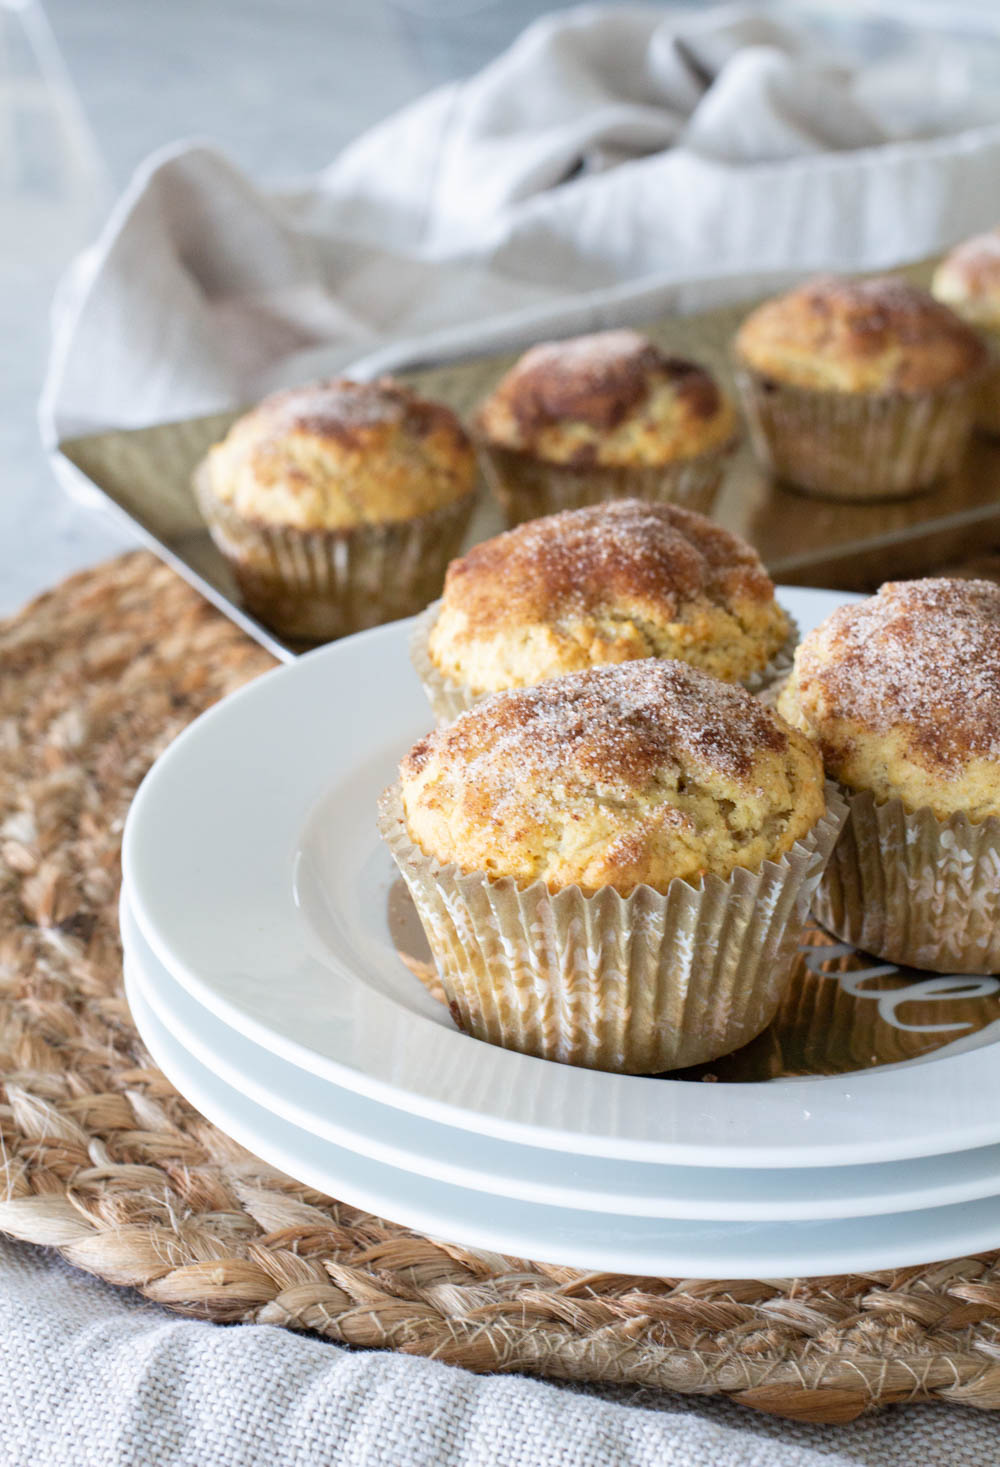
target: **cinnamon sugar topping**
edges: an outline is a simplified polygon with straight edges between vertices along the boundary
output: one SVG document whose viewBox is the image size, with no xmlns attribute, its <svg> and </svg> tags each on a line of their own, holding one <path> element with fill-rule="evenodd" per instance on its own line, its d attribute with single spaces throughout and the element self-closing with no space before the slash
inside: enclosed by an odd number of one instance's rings
<svg viewBox="0 0 1000 1467">
<path fill-rule="evenodd" d="M 534 520 L 476 546 L 449 568 L 444 603 L 462 606 L 469 629 L 521 624 L 537 619 L 579 616 L 625 599 L 655 602 L 665 616 L 675 618 L 684 604 L 698 596 L 727 605 L 737 597 L 770 603 L 774 586 L 752 547 L 705 517 L 676 506 L 626 499 Z"/>
<path fill-rule="evenodd" d="M 878 733 L 902 727 L 912 748 L 944 770 L 954 770 L 975 757 L 1000 761 L 1000 586 L 988 581 L 932 578 L 884 585 L 876 596 L 862 603 L 839 608 L 801 648 L 796 672 L 803 695 L 816 688 L 828 716 L 856 721 Z"/>
<path fill-rule="evenodd" d="M 401 766 L 404 779 L 416 776 L 431 757 L 464 766 L 466 783 L 500 790 L 500 803 L 516 804 L 526 784 L 542 786 L 570 778 L 620 792 L 642 789 L 662 770 L 686 765 L 739 782 L 748 778 L 763 750 L 781 754 L 788 746 L 787 732 L 775 715 L 740 687 L 724 684 L 688 664 L 672 661 L 636 661 L 554 679 L 531 688 L 495 695 L 416 744 Z"/>
</svg>

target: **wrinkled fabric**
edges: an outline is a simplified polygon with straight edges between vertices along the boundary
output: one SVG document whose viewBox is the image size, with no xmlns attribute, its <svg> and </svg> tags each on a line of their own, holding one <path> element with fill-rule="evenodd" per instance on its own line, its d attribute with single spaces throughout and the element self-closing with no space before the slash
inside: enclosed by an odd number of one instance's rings
<svg viewBox="0 0 1000 1467">
<path fill-rule="evenodd" d="M 772 271 L 882 267 L 923 256 L 994 221 L 1000 161 L 1000 113 L 972 123 L 920 75 L 889 85 L 877 68 L 852 72 L 823 59 L 800 33 L 749 10 L 701 12 L 622 7 L 564 12 L 534 23 L 506 54 L 468 81 L 443 86 L 369 132 L 301 188 L 265 193 L 207 145 L 168 148 L 140 169 L 99 241 L 69 275 L 56 306 L 56 337 L 42 414 L 50 438 L 201 413 L 252 400 L 268 389 L 370 358 L 379 366 L 398 361 L 401 341 L 411 356 L 467 353 L 678 308 L 694 308 L 743 294 Z M 915 136 L 900 136 L 901 115 Z"/>
</svg>

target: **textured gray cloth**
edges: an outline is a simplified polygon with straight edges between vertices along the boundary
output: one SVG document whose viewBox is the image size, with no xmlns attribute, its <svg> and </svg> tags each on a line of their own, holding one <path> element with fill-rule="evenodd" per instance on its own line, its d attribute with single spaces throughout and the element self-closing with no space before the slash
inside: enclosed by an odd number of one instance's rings
<svg viewBox="0 0 1000 1467">
<path fill-rule="evenodd" d="M 342 1467 L 665 1467 L 986 1467 L 999 1459 L 997 1419 L 946 1406 L 891 1407 L 880 1415 L 837 1428 L 800 1425 L 760 1416 L 722 1400 L 633 1391 L 581 1390 L 503 1376 L 480 1377 L 434 1362 L 381 1352 L 352 1352 L 268 1326 L 221 1327 L 177 1318 L 126 1291 L 110 1288 L 29 1247 L 0 1241 L 0 1462 L 5 1467 L 311 1467 L 327 1463 Z"/>
</svg>

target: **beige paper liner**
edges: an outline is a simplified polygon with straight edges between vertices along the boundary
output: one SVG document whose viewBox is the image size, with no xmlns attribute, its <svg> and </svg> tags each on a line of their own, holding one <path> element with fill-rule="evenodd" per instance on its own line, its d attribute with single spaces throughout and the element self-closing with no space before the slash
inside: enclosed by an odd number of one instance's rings
<svg viewBox="0 0 1000 1467">
<path fill-rule="evenodd" d="M 506 515 L 508 527 L 556 512 L 624 498 L 674 503 L 709 515 L 723 478 L 726 460 L 735 447 L 735 440 L 713 450 L 657 467 L 630 467 L 560 464 L 544 460 L 524 452 L 501 447 L 480 438 L 476 443 L 484 476 Z"/>
<path fill-rule="evenodd" d="M 991 362 L 977 392 L 975 410 L 975 425 L 980 431 L 993 436 L 1000 436 L 1000 330 L 989 328 L 980 328 L 990 350 Z"/>
<path fill-rule="evenodd" d="M 918 395 L 826 392 L 781 383 L 738 362 L 733 371 L 749 424 L 755 454 L 767 472 L 812 495 L 842 500 L 902 498 L 928 488 L 957 468 L 968 440 L 983 374 L 972 375 L 941 390 Z"/>
<path fill-rule="evenodd" d="M 197 500 L 215 543 L 231 565 L 246 607 L 269 627 L 295 642 L 320 642 L 414 614 L 440 593 L 449 561 L 458 553 L 476 500 L 474 492 L 430 512 L 401 521 L 359 526 L 342 530 L 306 530 L 249 520 L 214 495 L 202 464 L 192 480 Z"/>
<path fill-rule="evenodd" d="M 657 1073 L 714 1059 L 749 1042 L 770 1023 L 787 989 L 812 895 L 847 812 L 834 786 L 828 786 L 828 810 L 809 834 L 776 862 L 765 862 L 758 873 L 741 867 L 724 880 L 709 874 L 698 887 L 676 878 L 664 894 L 643 885 L 625 899 L 609 886 L 587 897 L 576 885 L 551 894 L 543 881 L 520 887 L 512 878 L 491 879 L 485 872 L 467 873 L 426 856 L 408 836 L 398 783 L 383 793 L 379 803 L 379 827 L 407 884 L 431 947 L 454 1021 L 463 1031 L 488 1043 L 565 1063 L 623 1073 Z"/>
<path fill-rule="evenodd" d="M 895 964 L 945 973 L 1000 974 L 1000 817 L 973 824 L 963 812 L 942 821 L 928 808 L 909 813 L 897 797 L 880 804 L 869 791 L 844 793 L 851 813 L 814 898 L 813 913 L 822 926 L 844 941 Z"/>
<path fill-rule="evenodd" d="M 410 657 L 438 723 L 443 725 L 492 694 L 486 692 L 476 692 L 445 677 L 434 664 L 429 654 L 429 639 L 441 605 L 437 599 L 416 618 L 410 639 Z M 765 690 L 778 681 L 783 681 L 792 667 L 795 650 L 799 640 L 799 630 L 794 618 L 789 617 L 790 629 L 786 641 L 763 669 L 750 674 L 741 681 L 742 685 L 755 694 Z"/>
</svg>

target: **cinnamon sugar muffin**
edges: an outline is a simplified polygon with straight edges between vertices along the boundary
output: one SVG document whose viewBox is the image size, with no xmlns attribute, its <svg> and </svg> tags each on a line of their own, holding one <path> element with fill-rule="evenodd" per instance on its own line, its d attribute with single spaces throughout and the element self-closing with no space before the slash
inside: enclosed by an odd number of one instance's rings
<svg viewBox="0 0 1000 1467">
<path fill-rule="evenodd" d="M 962 242 L 949 253 L 935 271 L 931 289 L 935 297 L 953 309 L 960 317 L 979 330 L 987 345 L 992 362 L 977 398 L 976 422 L 979 427 L 990 433 L 1000 433 L 1000 227 Z"/>
<path fill-rule="evenodd" d="M 497 694 L 418 742 L 400 765 L 400 783 L 382 796 L 379 825 L 412 892 L 457 1023 L 474 1036 L 537 1055 L 607 1069 L 648 1073 L 715 1057 L 747 1042 L 768 1024 L 786 987 L 810 896 L 844 813 L 827 807 L 821 761 L 809 741 L 748 693 L 681 662 L 648 659 L 567 675 L 527 689 Z"/>
<path fill-rule="evenodd" d="M 841 608 L 802 641 L 792 675 L 777 701 L 780 712 L 817 742 L 828 769 L 848 790 L 852 816 L 817 896 L 816 915 L 836 934 L 891 961 L 943 971 L 990 972 L 1000 971 L 1000 587 L 991 582 L 939 578 L 886 584 L 873 599 Z"/>
<path fill-rule="evenodd" d="M 524 354 L 481 405 L 473 423 L 485 470 L 511 524 L 553 511 L 625 496 L 680 502 L 707 511 L 721 481 L 724 459 L 735 441 L 737 427 L 734 409 L 707 370 L 693 362 L 666 355 L 636 331 L 621 329 L 537 345 Z"/>
<path fill-rule="evenodd" d="M 248 608 L 283 635 L 298 640 L 321 640 L 413 613 L 439 590 L 447 562 L 460 546 L 474 500 L 475 460 L 471 445 L 455 414 L 389 379 L 366 383 L 337 379 L 277 392 L 235 422 L 224 440 L 212 448 L 195 475 L 195 492 L 214 539 L 231 564 Z"/>
<path fill-rule="evenodd" d="M 861 281 L 822 276 L 757 308 L 742 324 L 734 343 L 737 380 L 749 418 L 755 450 L 769 471 L 809 492 L 844 499 L 900 497 L 929 486 L 957 466 L 971 427 L 975 395 L 987 363 L 986 350 L 975 332 L 931 295 L 898 277 L 886 276 Z"/>
<path fill-rule="evenodd" d="M 531 521 L 476 546 L 449 566 L 443 597 L 419 619 L 412 642 L 413 658 L 437 714 L 450 717 L 491 691 L 527 686 L 567 672 L 640 658 L 680 658 L 724 679 L 757 687 L 789 666 L 793 626 L 774 596 L 774 586 L 756 553 L 746 542 L 699 514 L 673 505 L 624 500 L 568 511 Z"/>
</svg>

